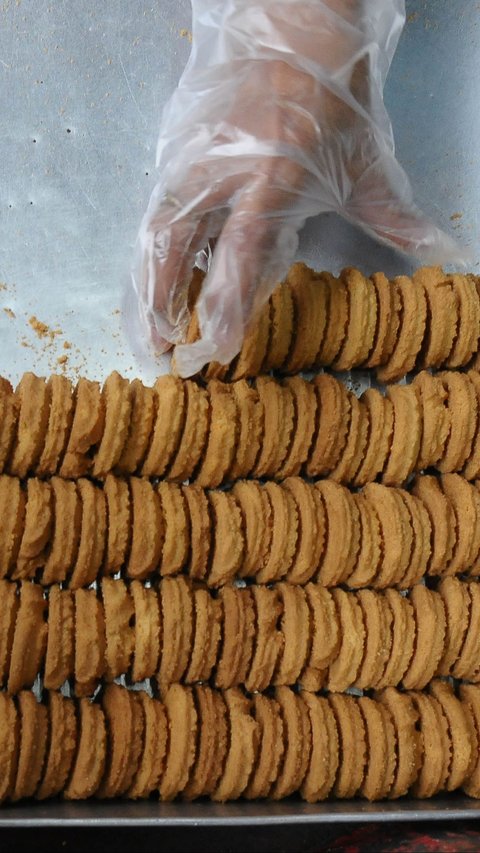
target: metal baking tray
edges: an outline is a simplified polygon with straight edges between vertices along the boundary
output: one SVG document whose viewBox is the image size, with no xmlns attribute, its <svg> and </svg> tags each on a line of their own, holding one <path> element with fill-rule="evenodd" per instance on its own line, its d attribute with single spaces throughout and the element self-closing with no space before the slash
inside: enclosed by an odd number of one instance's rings
<svg viewBox="0 0 480 853">
<path fill-rule="evenodd" d="M 137 229 L 155 180 L 155 146 L 161 108 L 177 81 L 190 50 L 191 13 L 189 0 L 111 0 L 102 4 L 94 0 L 2 0 L 0 11 L 0 238 L 0 373 L 15 382 L 26 369 L 45 374 L 61 369 L 74 379 L 79 373 L 102 380 L 113 368 L 150 383 L 166 364 L 150 369 L 136 361 L 122 335 L 121 305 Z M 471 247 L 480 260 L 480 114 L 476 82 L 480 75 L 480 4 L 467 0 L 407 0 L 407 22 L 387 84 L 386 100 L 395 129 L 398 157 L 410 174 L 418 203 L 444 228 Z M 458 794 L 423 802 L 404 800 L 371 805 L 360 801 L 308 805 L 296 799 L 278 803 L 195 804 L 146 802 L 20 804 L 0 808 L 0 826 L 84 825 L 219 825 L 436 820 L 480 817 L 478 803 Z M 316 267 L 336 271 L 349 264 L 370 272 L 381 269 L 391 276 L 411 269 L 409 262 L 377 244 L 331 214 L 306 223 L 298 256 Z M 40 337 L 29 322 L 33 316 L 48 326 L 48 331 Z"/>
</svg>

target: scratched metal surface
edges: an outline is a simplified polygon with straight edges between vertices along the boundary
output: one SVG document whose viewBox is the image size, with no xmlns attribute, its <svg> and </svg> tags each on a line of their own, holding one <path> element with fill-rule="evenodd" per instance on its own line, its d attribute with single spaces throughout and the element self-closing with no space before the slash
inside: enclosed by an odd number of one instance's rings
<svg viewBox="0 0 480 853">
<path fill-rule="evenodd" d="M 190 5 L 188 0 L 109 0 L 100 4 L 95 0 L 0 0 L 0 283 L 0 339 L 2 343 L 0 372 L 15 381 L 25 369 L 46 373 L 56 369 L 103 378 L 114 366 L 127 375 L 138 373 L 151 382 L 154 372 L 139 368 L 122 333 L 120 312 L 123 288 L 128 278 L 133 242 L 154 181 L 155 144 L 161 107 L 173 88 L 189 52 Z M 476 87 L 480 69 L 480 4 L 469 0 L 411 0 L 408 4 L 409 18 L 388 80 L 386 97 L 395 129 L 399 157 L 410 172 L 419 202 L 446 228 L 479 251 L 480 170 L 478 166 L 480 139 Z M 410 268 L 408 262 L 329 215 L 306 224 L 299 256 L 319 267 L 335 270 L 346 264 L 356 264 L 368 272 L 381 268 L 391 275 Z M 59 333 L 40 339 L 28 322 L 33 315 Z"/>
</svg>

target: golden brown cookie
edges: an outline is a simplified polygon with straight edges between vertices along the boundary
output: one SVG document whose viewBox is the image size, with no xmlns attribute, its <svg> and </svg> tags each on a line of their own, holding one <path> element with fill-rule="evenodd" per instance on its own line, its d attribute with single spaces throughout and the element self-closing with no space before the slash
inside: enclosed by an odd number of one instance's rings
<svg viewBox="0 0 480 853">
<path fill-rule="evenodd" d="M 257 376 L 261 371 L 264 360 L 266 356 L 270 332 L 270 304 L 268 300 L 256 313 L 252 321 L 247 328 L 240 352 L 231 365 L 229 379 L 235 381 L 248 377 Z"/>
<path fill-rule="evenodd" d="M 150 482 L 143 478 L 131 477 L 129 481 L 132 512 L 132 528 L 131 547 L 126 569 L 129 578 L 144 579 L 157 570 L 160 562 L 164 538 L 164 521 L 160 499 L 156 490 Z"/>
<path fill-rule="evenodd" d="M 426 299 L 424 290 L 413 283 L 411 279 L 405 276 L 397 276 L 392 283 L 399 293 L 401 303 L 400 326 L 396 343 L 387 362 L 377 370 L 377 379 L 382 382 L 389 382 L 398 380 L 413 369 L 421 350 L 426 328 Z"/>
<path fill-rule="evenodd" d="M 327 272 L 322 272 L 319 276 L 326 286 L 328 295 L 328 312 L 327 323 L 324 338 L 316 360 L 316 366 L 329 366 L 335 361 L 344 344 L 349 316 L 349 301 L 347 288 L 344 280 L 336 278 Z"/>
<path fill-rule="evenodd" d="M 312 367 L 315 363 L 322 344 L 325 332 L 327 319 L 327 307 L 329 298 L 328 287 L 322 279 L 314 279 L 312 272 L 305 264 L 296 263 L 289 270 L 286 281 L 290 288 L 293 300 L 294 320 L 292 342 L 288 356 L 282 367 L 283 371 L 294 374 Z"/>
<path fill-rule="evenodd" d="M 357 269 L 347 268 L 342 271 L 341 278 L 345 283 L 348 292 L 349 308 L 349 314 L 344 343 L 334 363 L 335 370 L 349 370 L 360 365 L 366 361 L 373 348 L 377 316 L 377 300 L 375 288 L 371 280 L 364 277 Z"/>
<path fill-rule="evenodd" d="M 478 346 L 480 319 L 480 300 L 474 280 L 468 275 L 453 274 L 449 276 L 457 305 L 458 315 L 458 323 L 457 332 L 452 349 L 446 362 L 447 367 L 454 368 L 466 365 L 474 353 L 478 352 Z"/>
<path fill-rule="evenodd" d="M 304 591 L 301 587 L 292 585 L 288 583 L 280 583 L 275 585 L 283 607 L 280 623 L 280 629 L 283 635 L 283 648 L 273 676 L 273 684 L 278 685 L 294 685 L 297 681 L 304 668 L 309 650 L 310 632 L 309 622 L 310 618 L 309 608 Z"/>
<path fill-rule="evenodd" d="M 20 721 L 18 711 L 13 698 L 2 692 L 0 698 L 0 803 L 4 802 L 13 792 L 17 772 L 20 734 Z"/>
<path fill-rule="evenodd" d="M 268 493 L 262 485 L 255 481 L 242 480 L 235 483 L 232 489 L 232 493 L 236 500 L 242 515 L 242 526 L 245 542 L 244 556 L 238 572 L 241 577 L 250 577 L 255 575 L 268 559 L 272 537 L 273 510 Z"/>
<path fill-rule="evenodd" d="M 223 621 L 223 608 L 221 598 L 214 599 L 207 588 L 193 588 L 194 614 L 193 647 L 188 669 L 185 675 L 185 683 L 208 681 L 217 662 L 221 637 Z M 253 636 L 253 605 L 252 608 L 252 626 L 251 633 Z M 251 652 L 252 638 L 250 638 L 250 656 Z"/>
<path fill-rule="evenodd" d="M 129 586 L 131 596 L 133 600 L 135 618 L 134 633 L 134 644 L 132 674 L 132 679 L 134 683 L 143 681 L 144 679 L 153 677 L 158 667 L 162 629 L 161 618 L 158 595 L 156 589 L 144 586 L 142 582 L 135 580 Z"/>
<path fill-rule="evenodd" d="M 33 478 L 29 478 L 26 485 L 26 508 L 23 534 L 18 553 L 15 567 L 9 575 L 14 580 L 35 576 L 37 569 L 45 564 L 47 551 L 52 531 L 52 493 L 49 483 Z"/>
<path fill-rule="evenodd" d="M 431 696 L 413 691 L 409 695 L 418 714 L 418 726 L 422 744 L 422 759 L 417 779 L 412 787 L 412 792 L 414 796 L 421 799 L 431 797 L 444 788 L 445 784 L 448 766 L 448 758 L 445 754 L 444 744 L 448 739 L 448 732 L 445 718 L 437 700 Z"/>
<path fill-rule="evenodd" d="M 468 625 L 464 640 L 458 657 L 451 667 L 451 673 L 453 677 L 473 681 L 478 681 L 479 660 L 480 646 L 480 589 L 478 583 L 474 582 L 465 585 L 467 588 L 470 600 Z"/>
<path fill-rule="evenodd" d="M 146 799 L 153 791 L 157 790 L 164 771 L 167 745 L 168 727 L 165 709 L 162 703 L 152 698 L 144 691 L 137 691 L 137 700 L 140 704 L 143 712 L 144 722 L 144 736 L 139 765 L 133 776 L 132 782 L 124 796 L 130 799 Z"/>
<path fill-rule="evenodd" d="M 396 582 L 403 577 L 409 564 L 413 535 L 411 528 L 409 515 L 405 506 L 394 490 L 376 483 L 369 483 L 365 488 L 363 492 L 368 503 L 372 505 L 379 520 L 382 540 L 382 557 L 375 581 L 376 588 L 385 588 Z M 409 540 L 407 549 L 405 545 L 405 539 Z"/>
<path fill-rule="evenodd" d="M 45 660 L 44 687 L 50 690 L 58 690 L 66 680 L 73 677 L 74 671 L 75 618 L 74 603 L 74 593 L 70 590 L 61 588 L 56 584 L 50 588 L 48 595 L 48 634 Z"/>
<path fill-rule="evenodd" d="M 0 473 L 3 473 L 7 467 L 7 462 L 16 433 L 18 418 L 18 400 L 9 381 L 0 376 Z"/>
<path fill-rule="evenodd" d="M 260 399 L 258 392 L 253 386 L 249 386 L 245 379 L 231 384 L 231 389 L 236 405 L 239 428 L 231 466 L 226 476 L 227 480 L 231 481 L 248 476 L 254 467 L 263 440 L 264 420 L 263 404 Z"/>
<path fill-rule="evenodd" d="M 184 790 L 188 782 L 190 770 L 194 762 L 196 754 L 196 739 L 198 720 L 193 697 L 192 689 L 178 684 L 174 684 L 169 687 L 164 700 L 169 732 L 165 769 L 160 781 L 159 791 L 161 800 L 168 801 L 173 799 Z"/>
<path fill-rule="evenodd" d="M 359 791 L 360 795 L 370 801 L 384 799 L 388 794 L 392 786 L 396 759 L 395 750 L 392 746 L 394 739 L 394 730 L 393 723 L 385 707 L 366 696 L 361 696 L 357 701 L 362 716 L 365 729 L 367 756 L 365 775 Z"/>
<path fill-rule="evenodd" d="M 466 713 L 462 704 L 455 695 L 453 689 L 449 683 L 434 679 L 429 686 L 429 693 L 436 698 L 441 706 L 447 722 L 451 744 L 451 757 L 445 789 L 452 791 L 461 787 L 467 778 L 472 764 L 472 755 L 475 744 L 472 735 L 471 721 Z"/>
<path fill-rule="evenodd" d="M 391 654 L 393 639 L 392 625 L 393 621 L 393 614 L 385 599 L 380 593 L 365 589 L 361 589 L 355 595 L 362 611 L 365 633 L 364 652 L 355 686 L 360 689 L 367 689 L 376 688 L 382 679 Z"/>
<path fill-rule="evenodd" d="M 42 584 L 46 586 L 52 583 L 64 582 L 70 575 L 77 561 L 82 527 L 82 510 L 83 504 L 76 483 L 65 480 L 59 477 L 53 477 L 50 482 L 52 492 L 53 524 L 52 536 L 42 575 Z"/>
<path fill-rule="evenodd" d="M 209 794 L 216 785 L 219 775 L 218 766 L 223 767 L 227 749 L 227 736 L 226 711 L 221 695 L 207 686 L 198 685 L 192 690 L 197 714 L 197 723 L 198 737 L 196 753 L 188 782 L 182 793 L 182 799 L 192 800 Z"/>
<path fill-rule="evenodd" d="M 258 799 L 268 797 L 271 788 L 278 776 L 285 749 L 284 742 L 284 726 L 279 703 L 274 699 L 258 693 L 252 697 L 251 712 L 258 726 L 259 738 L 258 756 L 248 785 L 242 796 L 247 799 Z"/>
<path fill-rule="evenodd" d="M 14 786 L 9 798 L 14 801 L 34 796 L 41 777 L 46 754 L 48 729 L 47 708 L 39 703 L 33 693 L 26 691 L 21 691 L 17 698 L 17 703 L 20 725 L 19 751 L 17 771 Z"/>
<path fill-rule="evenodd" d="M 363 368 L 374 368 L 387 363 L 396 344 L 399 329 L 400 301 L 398 290 L 386 277 L 383 273 L 375 273 L 370 277 L 375 290 L 377 301 L 377 318 L 373 346 L 368 358 L 363 364 Z"/>
<path fill-rule="evenodd" d="M 77 383 L 74 393 L 74 410 L 72 426 L 65 454 L 59 472 L 61 477 L 74 478 L 83 476 L 90 471 L 92 464 L 92 456 L 94 449 L 101 441 L 103 434 L 105 422 L 105 412 L 104 401 L 98 383 L 81 378 Z"/>
<path fill-rule="evenodd" d="M 104 712 L 100 705 L 92 702 L 88 699 L 83 698 L 77 703 L 78 715 L 78 743 L 71 774 L 63 794 L 64 798 L 68 800 L 83 800 L 95 794 L 103 777 L 106 763 L 107 738 Z"/>
<path fill-rule="evenodd" d="M 436 675 L 450 675 L 452 667 L 458 659 L 464 643 L 469 621 L 470 598 L 468 589 L 468 585 L 453 577 L 447 577 L 442 580 L 438 587 L 438 591 L 442 598 L 446 614 L 446 630 L 444 652 L 436 670 Z"/>
<path fill-rule="evenodd" d="M 194 484 L 190 484 L 181 488 L 186 501 L 190 527 L 190 539 L 191 543 L 188 574 L 193 579 L 203 579 L 206 573 L 212 544 L 213 531 L 209 511 L 209 504 L 204 489 Z"/>
<path fill-rule="evenodd" d="M 298 538 L 298 510 L 296 502 L 291 492 L 275 483 L 269 482 L 264 484 L 263 488 L 270 502 L 272 513 L 272 520 L 271 525 L 272 533 L 266 558 L 257 571 L 255 580 L 259 583 L 268 583 L 282 578 L 288 573 L 292 565 L 296 551 Z"/>
<path fill-rule="evenodd" d="M 53 374 L 47 381 L 50 397 L 50 407 L 48 425 L 43 448 L 35 471 L 38 476 L 42 476 L 55 474 L 59 468 L 66 448 L 73 422 L 73 412 L 74 404 L 71 381 L 64 376 Z"/>
<path fill-rule="evenodd" d="M 185 384 L 181 379 L 170 375 L 163 375 L 156 380 L 154 387 L 156 415 L 153 426 L 153 430 L 149 447 L 141 469 L 141 475 L 147 477 L 162 476 L 178 450 L 184 424 L 186 403 Z"/>
<path fill-rule="evenodd" d="M 220 589 L 218 600 L 221 604 L 222 622 L 222 643 L 218 653 L 218 659 L 215 675 L 215 687 L 225 689 L 244 683 L 252 663 L 253 645 L 256 638 L 255 629 L 255 613 L 254 600 L 252 594 L 248 588 L 238 588 L 231 586 L 225 586 Z"/>
<path fill-rule="evenodd" d="M 212 790 L 211 797 L 214 801 L 222 802 L 239 798 L 247 786 L 253 770 L 258 752 L 259 740 L 259 726 L 251 714 L 251 701 L 246 698 L 237 687 L 223 692 L 228 714 L 228 725 L 229 731 L 227 753 L 224 765 L 217 786 Z"/>
<path fill-rule="evenodd" d="M 109 474 L 106 478 L 103 489 L 106 500 L 107 520 L 107 541 L 103 569 L 105 574 L 110 575 L 117 573 L 126 563 L 129 550 L 132 528 L 130 494 L 127 481 Z"/>
<path fill-rule="evenodd" d="M 242 518 L 239 506 L 232 493 L 217 491 L 212 491 L 207 494 L 213 527 L 213 540 L 209 570 L 207 577 L 207 582 L 210 587 L 216 587 L 229 582 L 235 578 L 242 564 L 245 546 L 242 525 Z"/>
<path fill-rule="evenodd" d="M 335 467 L 330 473 L 330 478 L 337 482 L 348 484 L 354 481 L 355 477 L 364 457 L 370 425 L 368 408 L 352 393 L 348 391 L 350 402 L 351 415 L 346 444 L 339 461 Z"/>
<path fill-rule="evenodd" d="M 216 789 L 225 767 L 230 735 L 229 732 L 229 716 L 226 703 L 222 691 L 211 691 L 215 709 L 215 724 L 216 748 L 213 753 L 211 766 L 206 787 L 206 793 L 210 796 Z"/>
<path fill-rule="evenodd" d="M 357 508 L 360 522 L 360 547 L 353 572 L 349 576 L 347 581 L 349 588 L 358 588 L 370 585 L 375 586 L 377 573 L 379 572 L 382 555 L 382 543 L 378 516 L 372 503 L 369 503 L 363 493 L 354 493 L 352 496 Z"/>
<path fill-rule="evenodd" d="M 134 615 L 134 603 L 128 587 L 121 579 L 103 578 L 101 582 L 101 592 L 105 617 L 106 648 L 105 653 L 105 671 L 104 676 L 107 681 L 112 681 L 119 676 L 129 671 L 134 650 L 135 640 L 135 632 L 132 623 Z"/>
<path fill-rule="evenodd" d="M 462 474 L 469 480 L 477 479 L 480 475 L 480 431 L 478 421 L 473 437 L 471 453 L 465 464 Z M 470 370 L 467 375 L 475 391 L 477 402 L 477 412 L 480 412 L 480 373 L 476 370 Z"/>
<path fill-rule="evenodd" d="M 300 789 L 301 796 L 308 802 L 318 802 L 327 798 L 335 782 L 339 761 L 339 750 L 337 726 L 332 709 L 326 698 L 317 696 L 305 691 L 301 691 L 300 698 L 307 707 L 308 711 L 312 735 L 311 754 L 308 768 Z"/>
<path fill-rule="evenodd" d="M 32 686 L 43 665 L 47 643 L 47 624 L 45 620 L 47 605 L 42 587 L 23 580 L 20 585 L 20 591 L 19 606 L 16 618 L 7 685 L 8 692 L 12 694 L 17 693 L 24 687 Z"/>
<path fill-rule="evenodd" d="M 48 426 L 50 407 L 50 386 L 46 384 L 44 379 L 36 376 L 31 373 L 25 373 L 15 391 L 16 403 L 19 412 L 18 416 L 17 429 L 8 463 L 8 472 L 23 479 L 29 474 L 34 472 L 45 445 Z"/>
<path fill-rule="evenodd" d="M 426 299 L 427 311 L 426 331 L 421 354 L 419 360 L 422 367 L 429 368 L 437 368 L 446 362 L 451 351 L 454 339 L 457 333 L 458 313 L 455 295 L 451 285 L 451 280 L 439 266 L 434 267 L 423 267 L 414 272 L 412 278 L 413 283 L 424 290 Z"/>
<path fill-rule="evenodd" d="M 186 380 L 185 385 L 186 411 L 184 425 L 177 453 L 168 472 L 168 479 L 181 482 L 191 478 L 201 459 L 206 447 L 210 416 L 209 401 L 207 391 L 195 382 Z"/>
<path fill-rule="evenodd" d="M 138 379 L 134 379 L 130 384 L 129 393 L 131 410 L 127 437 L 116 466 L 117 472 L 124 474 L 134 474 L 140 469 L 148 451 L 153 432 L 154 421 L 156 414 L 156 399 L 154 389 L 146 386 Z"/>
<path fill-rule="evenodd" d="M 432 476 L 418 476 L 414 482 L 412 490 L 413 495 L 419 498 L 428 512 L 432 529 L 431 544 L 432 551 L 427 571 L 429 575 L 443 575 L 447 573 L 451 560 L 456 539 L 456 520 L 452 504 L 442 491 L 438 479 Z"/>
<path fill-rule="evenodd" d="M 322 498 L 327 522 L 325 547 L 323 553 L 318 574 L 318 581 L 324 586 L 334 586 L 342 582 L 347 581 L 355 566 L 360 546 L 360 518 L 358 509 L 351 493 L 343 486 L 329 480 L 323 480 L 315 483 L 315 488 L 320 494 Z M 341 536 L 334 535 L 337 530 L 343 531 Z"/>
<path fill-rule="evenodd" d="M 14 633 L 19 603 L 19 599 L 17 593 L 17 585 L 4 580 L 0 580 L 0 599 L 1 603 L 0 612 L 0 688 L 6 685 L 7 677 L 10 666 L 11 655 Z"/>
<path fill-rule="evenodd" d="M 193 600 L 189 582 L 182 576 L 174 578 L 163 578 L 160 587 L 161 618 L 163 633 L 163 639 L 157 680 L 162 694 L 168 689 L 171 684 L 179 681 L 183 678 L 190 659 L 193 641 Z"/>
<path fill-rule="evenodd" d="M 326 520 L 324 507 L 322 499 L 318 491 L 299 477 L 291 477 L 282 482 L 282 488 L 288 490 L 295 500 L 298 517 L 298 536 L 296 552 L 290 569 L 287 575 L 287 579 L 290 584 L 303 584 L 316 576 L 325 545 Z"/>
<path fill-rule="evenodd" d="M 347 593 L 341 589 L 336 588 L 331 591 L 337 610 L 340 629 L 340 642 L 336 656 L 329 664 L 326 686 L 330 692 L 342 692 L 353 685 L 357 680 L 364 655 L 364 650 L 366 635 L 362 609 L 354 593 Z"/>
<path fill-rule="evenodd" d="M 445 371 L 438 375 L 447 393 L 446 401 L 448 410 L 451 428 L 441 459 L 437 462 L 436 467 L 443 473 L 447 473 L 461 470 L 470 456 L 477 423 L 478 404 L 475 388 L 468 375 L 453 371 Z"/>
<path fill-rule="evenodd" d="M 413 540 L 410 557 L 410 564 L 402 578 L 397 583 L 398 588 L 407 589 L 420 581 L 426 574 L 431 554 L 431 538 L 432 532 L 430 520 L 427 510 L 419 499 L 403 489 L 397 489 L 396 496 L 402 500 L 409 511 L 411 527 L 413 534 Z M 407 541 L 404 546 L 407 547 Z"/>
<path fill-rule="evenodd" d="M 255 644 L 251 664 L 245 680 L 245 685 L 248 691 L 263 691 L 272 683 L 273 675 L 278 660 L 283 650 L 283 634 L 277 628 L 277 623 L 282 611 L 281 601 L 277 589 L 260 586 L 252 586 L 250 589 L 253 596 L 256 618 Z"/>
<path fill-rule="evenodd" d="M 2 520 L 2 534 L 0 538 L 0 579 L 10 576 L 12 568 L 16 563 L 17 556 L 24 530 L 25 518 L 26 497 L 19 479 L 2 475 L 0 479 L 0 516 Z"/>
<path fill-rule="evenodd" d="M 376 687 L 377 689 L 399 685 L 413 657 L 416 637 L 416 625 L 413 607 L 409 600 L 394 589 L 386 589 L 382 594 L 383 604 L 390 609 L 392 616 L 391 630 L 392 634 L 392 642 L 387 662 L 383 674 L 378 681 Z"/>
<path fill-rule="evenodd" d="M 445 610 L 442 597 L 437 593 L 418 583 L 409 593 L 409 598 L 413 607 L 416 626 L 416 639 L 414 652 L 407 670 L 402 679 L 403 687 L 408 690 L 413 689 L 423 689 L 433 676 L 444 653 L 446 622 Z"/>
<path fill-rule="evenodd" d="M 477 560 L 480 547 L 480 521 L 476 489 L 462 477 L 456 474 L 443 474 L 440 481 L 442 490 L 453 508 L 456 521 L 456 542 L 451 560 L 448 565 L 448 573 L 453 575 L 467 572 Z"/>
<path fill-rule="evenodd" d="M 283 724 L 283 730 L 285 749 L 280 771 L 270 793 L 270 797 L 275 800 L 283 799 L 301 788 L 309 766 L 312 744 L 312 733 L 309 714 L 307 706 L 296 693 L 287 687 L 277 687 L 275 691 L 275 699 L 279 706 Z"/>
<path fill-rule="evenodd" d="M 445 446 L 450 430 L 450 416 L 445 404 L 447 393 L 440 379 L 423 370 L 415 376 L 412 386 L 416 393 L 420 404 L 422 424 L 422 433 L 419 454 L 416 466 L 417 471 L 436 465 L 443 455 Z"/>
<path fill-rule="evenodd" d="M 390 450 L 393 431 L 393 406 L 390 400 L 382 395 L 379 391 L 373 388 L 368 388 L 361 396 L 360 401 L 366 411 L 364 421 L 368 421 L 369 427 L 366 445 L 365 454 L 358 470 L 352 481 L 355 486 L 362 486 L 369 482 L 373 482 L 383 470 Z"/>
<path fill-rule="evenodd" d="M 387 397 L 392 402 L 394 415 L 393 435 L 389 453 L 382 477 L 383 485 L 401 486 L 416 469 L 420 450 L 422 431 L 422 422 L 420 405 L 414 389 L 407 385 L 392 385 L 387 388 Z"/>
<path fill-rule="evenodd" d="M 143 722 L 143 718 L 136 714 L 136 695 L 117 684 L 111 684 L 106 687 L 102 697 L 102 707 L 105 717 L 107 736 L 107 761 L 104 774 L 100 785 L 95 793 L 96 797 L 103 799 L 120 796 L 129 788 L 133 777 L 138 768 L 140 751 L 137 747 L 139 736 L 138 728 Z"/>
<path fill-rule="evenodd" d="M 215 488 L 223 482 L 232 465 L 237 439 L 239 421 L 235 399 L 229 385 L 211 379 L 207 387 L 210 410 L 209 430 L 206 448 L 200 466 L 195 475 L 195 480 L 198 485 L 210 488 Z"/>
<path fill-rule="evenodd" d="M 297 476 L 300 472 L 308 459 L 314 433 L 317 411 L 317 399 L 313 385 L 299 376 L 293 376 L 284 380 L 284 384 L 288 387 L 293 396 L 294 408 L 294 428 L 290 445 L 287 455 L 280 469 L 276 474 L 276 479 L 281 480 L 291 476 Z"/>
<path fill-rule="evenodd" d="M 340 622 L 335 602 L 330 591 L 316 584 L 310 583 L 305 586 L 305 593 L 310 612 L 310 623 L 311 641 L 305 667 L 298 680 L 304 689 L 314 692 L 321 689 L 325 680 L 329 664 L 336 658 L 340 643 Z"/>
<path fill-rule="evenodd" d="M 74 703 L 55 691 L 50 691 L 48 695 L 48 725 L 49 739 L 43 772 L 40 783 L 35 794 L 36 799 L 43 800 L 57 795 L 63 790 L 71 771 L 77 744 L 77 726 Z"/>
<path fill-rule="evenodd" d="M 478 746 L 480 742 L 480 689 L 477 685 L 459 684 L 459 697 L 468 720 L 470 729 L 470 735 L 472 742 L 472 761 L 465 780 L 462 787 L 464 792 L 468 795 L 478 799 L 480 795 L 480 764 Z"/>
<path fill-rule="evenodd" d="M 397 760 L 394 777 L 393 784 L 388 795 L 389 799 L 396 799 L 405 795 L 415 781 L 421 765 L 422 755 L 422 743 L 420 733 L 417 729 L 418 714 L 409 695 L 400 692 L 393 687 L 389 687 L 375 694 L 374 698 L 385 706 L 389 712 L 394 726 L 397 744 Z"/>
<path fill-rule="evenodd" d="M 96 579 L 103 561 L 106 545 L 106 502 L 104 493 L 102 489 L 93 485 L 90 481 L 83 478 L 77 481 L 77 489 L 81 499 L 82 509 L 81 529 L 79 547 L 75 563 L 69 579 L 69 585 L 73 590 L 88 585 Z"/>
<path fill-rule="evenodd" d="M 294 316 L 292 292 L 287 283 L 283 282 L 276 287 L 270 298 L 270 331 L 267 349 L 261 371 L 266 373 L 272 370 L 281 370 L 290 350 L 293 332 L 293 322 Z"/>
<path fill-rule="evenodd" d="M 175 575 L 185 567 L 190 549 L 190 527 L 187 512 L 187 507 L 182 490 L 177 484 L 161 481 L 157 487 L 157 493 L 160 499 L 164 528 L 164 538 L 161 558 L 158 570 L 161 575 Z"/>
<path fill-rule="evenodd" d="M 351 415 L 351 400 L 345 386 L 336 379 L 327 374 L 321 374 L 312 380 L 312 384 L 315 390 L 317 398 L 317 423 L 314 433 L 313 440 L 305 469 L 308 476 L 315 477 L 328 474 L 333 470 L 340 460 L 346 444 Z"/>
<path fill-rule="evenodd" d="M 99 679 L 103 676 L 105 669 L 105 649 L 106 645 L 105 632 L 105 617 L 103 607 L 97 596 L 96 591 L 92 589 L 76 589 L 75 594 L 75 692 L 77 696 L 91 696 L 96 689 Z"/>
<path fill-rule="evenodd" d="M 366 736 L 365 727 L 358 703 L 352 696 L 339 694 L 332 694 L 327 697 L 334 714 L 338 732 L 340 758 L 333 793 L 338 798 L 352 798 L 358 793 L 363 781 L 367 757 L 366 752 Z"/>
<path fill-rule="evenodd" d="M 264 412 L 264 430 L 259 454 L 252 472 L 253 476 L 260 478 L 265 477 L 276 477 L 286 459 L 293 433 L 294 425 L 294 399 L 293 394 L 288 385 L 283 385 L 269 377 L 258 377 L 255 384 Z"/>
</svg>

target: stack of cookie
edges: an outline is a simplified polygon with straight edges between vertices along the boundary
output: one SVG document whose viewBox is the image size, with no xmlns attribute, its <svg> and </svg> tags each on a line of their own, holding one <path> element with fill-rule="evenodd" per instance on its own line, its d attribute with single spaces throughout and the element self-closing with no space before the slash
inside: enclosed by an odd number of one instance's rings
<svg viewBox="0 0 480 853">
<path fill-rule="evenodd" d="M 477 366 L 480 332 L 480 280 L 473 276 L 447 275 L 435 267 L 393 281 L 347 269 L 337 278 L 296 265 L 268 303 L 232 366 L 209 365 L 201 378 L 186 381 L 164 375 L 150 388 L 114 373 L 103 383 L 26 374 L 16 389 L 0 381 L 0 800 L 100 797 L 212 799 L 281 798 L 297 793 L 308 801 L 359 796 L 372 800 L 410 795 L 424 797 L 459 788 L 480 797 L 480 377 Z M 378 380 L 392 382 L 415 370 L 410 382 L 368 389 L 358 398 L 342 379 L 324 371 L 307 380 L 298 372 L 326 366 L 338 371 L 375 369 Z M 199 335 L 194 314 L 188 339 Z"/>
</svg>

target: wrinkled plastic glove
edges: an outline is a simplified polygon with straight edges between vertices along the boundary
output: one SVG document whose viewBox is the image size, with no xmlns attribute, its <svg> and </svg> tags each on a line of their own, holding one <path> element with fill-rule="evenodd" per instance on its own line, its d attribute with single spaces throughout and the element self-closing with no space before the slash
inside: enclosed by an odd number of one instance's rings
<svg viewBox="0 0 480 853">
<path fill-rule="evenodd" d="M 298 233 L 307 218 L 323 212 L 337 212 L 382 241 L 429 263 L 460 262 L 463 256 L 458 246 L 415 208 L 408 178 L 395 158 L 392 128 L 383 103 L 383 86 L 405 19 L 404 0 L 193 0 L 193 42 L 191 55 L 178 87 L 164 111 L 156 158 L 161 177 L 153 192 L 138 236 L 133 280 L 142 330 L 157 353 L 184 339 L 189 319 L 188 286 L 196 257 L 213 238 L 218 238 L 197 305 L 201 340 L 176 347 L 176 370 L 183 376 L 193 375 L 211 360 L 226 364 L 240 351 L 246 326 L 292 263 L 298 244 Z"/>
</svg>

